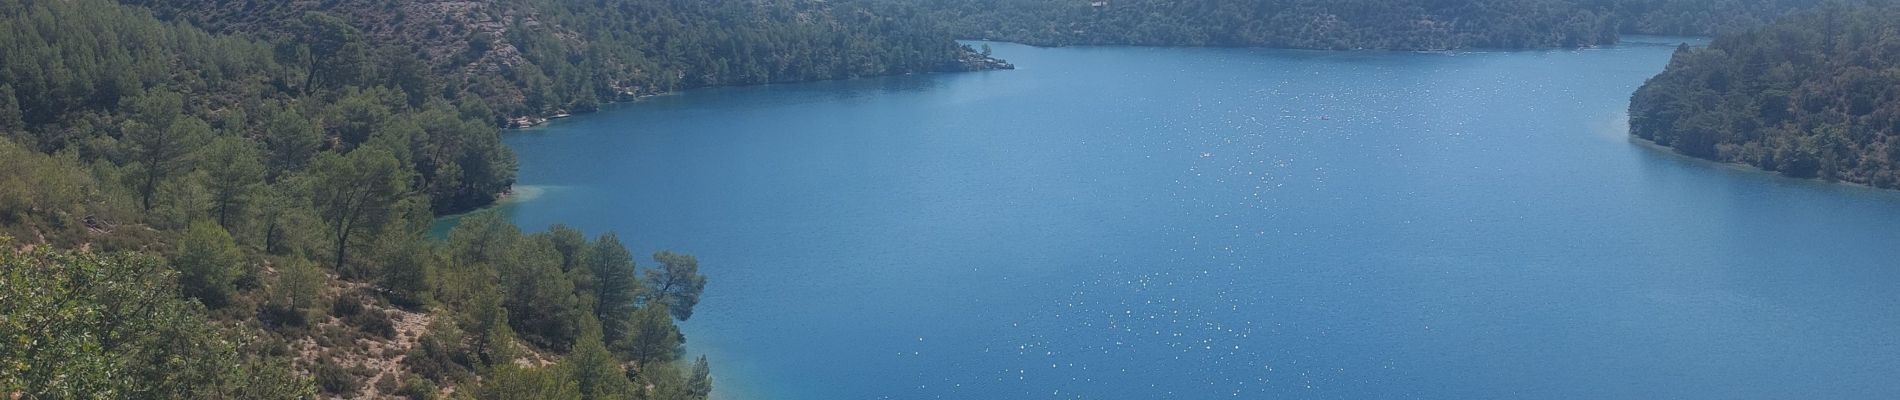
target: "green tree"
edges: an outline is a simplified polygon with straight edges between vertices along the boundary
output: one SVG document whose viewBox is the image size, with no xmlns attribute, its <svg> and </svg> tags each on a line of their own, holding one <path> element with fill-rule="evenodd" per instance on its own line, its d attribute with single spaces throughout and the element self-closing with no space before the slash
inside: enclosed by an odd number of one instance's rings
<svg viewBox="0 0 1900 400">
<path fill-rule="evenodd" d="M 646 271 L 647 287 L 651 289 L 647 302 L 664 304 L 675 317 L 682 321 L 689 320 L 706 284 L 706 278 L 698 272 L 697 259 L 692 256 L 663 251 L 654 256 L 655 261 L 661 264 L 659 268 Z"/>
<path fill-rule="evenodd" d="M 270 286 L 267 300 L 260 318 L 271 324 L 294 326 L 303 326 L 309 321 L 312 310 L 319 309 L 322 300 L 321 291 L 327 279 L 318 267 L 303 258 L 290 258 L 276 266 L 278 274 L 276 282 Z"/>
<path fill-rule="evenodd" d="M 713 389 L 713 384 L 710 367 L 706 357 L 702 355 L 693 363 L 693 367 L 687 381 L 687 389 L 686 391 L 691 399 L 700 400 L 708 399 Z"/>
<path fill-rule="evenodd" d="M 607 233 L 597 238 L 587 259 L 587 268 L 595 277 L 596 302 L 594 310 L 603 327 L 605 340 L 610 343 L 616 343 L 627 337 L 627 329 L 638 299 L 643 290 L 637 277 L 632 256 L 613 233 Z"/>
<path fill-rule="evenodd" d="M 311 207 L 307 205 L 310 198 L 310 179 L 301 177 L 281 179 L 260 189 L 258 193 L 256 223 L 261 247 L 268 254 L 288 254 L 299 248 L 319 231 L 322 225 Z"/>
<path fill-rule="evenodd" d="M 395 94 L 385 88 L 378 88 L 363 90 L 352 88 L 346 89 L 343 95 L 332 105 L 327 124 L 344 147 L 351 148 L 369 141 L 371 137 L 389 121 L 392 115 L 391 107 L 387 103 L 394 101 Z"/>
<path fill-rule="evenodd" d="M 577 299 L 577 305 L 590 314 L 596 313 L 598 300 L 596 286 L 596 278 L 586 261 L 591 257 L 592 245 L 582 232 L 564 225 L 556 224 L 543 234 L 560 255 L 560 266 L 571 282 Z"/>
<path fill-rule="evenodd" d="M 382 263 L 377 282 L 385 289 L 392 302 L 407 307 L 419 307 L 427 301 L 431 285 L 434 280 L 433 271 L 437 262 L 435 250 L 423 237 L 406 232 L 396 232 L 379 241 L 377 258 Z"/>
<path fill-rule="evenodd" d="M 635 390 L 618 358 L 606 348 L 602 341 L 598 329 L 588 329 L 581 337 L 573 349 L 563 361 L 568 371 L 573 374 L 569 379 L 577 383 L 582 398 L 590 400 L 619 399 L 633 398 Z"/>
<path fill-rule="evenodd" d="M 273 107 L 267 110 L 263 128 L 262 141 L 267 154 L 268 177 L 274 179 L 288 172 L 303 169 L 319 149 L 321 138 L 320 129 L 294 109 Z"/>
<path fill-rule="evenodd" d="M 638 368 L 671 361 L 678 356 L 683 341 L 677 328 L 663 305 L 652 303 L 635 310 L 627 321 L 627 337 L 619 346 L 621 353 Z"/>
<path fill-rule="evenodd" d="M 330 152 L 319 156 L 312 165 L 314 205 L 327 227 L 334 257 L 334 267 L 341 271 L 346 270 L 348 251 L 358 240 L 374 236 L 399 216 L 394 212 L 408 194 L 407 189 L 410 175 L 389 152 L 381 149 L 363 149 L 342 157 Z"/>
<path fill-rule="evenodd" d="M 224 229 L 211 222 L 201 222 L 190 225 L 180 242 L 179 251 L 172 261 L 179 272 L 180 285 L 184 295 L 198 299 L 208 307 L 217 308 L 223 307 L 234 290 L 234 282 L 244 271 L 240 266 L 242 254 L 235 242 Z"/>
<path fill-rule="evenodd" d="M 644 398 L 652 400 L 692 400 L 697 399 L 689 380 L 674 362 L 663 362 L 646 366 L 639 371 L 639 380 L 644 384 L 646 391 Z"/>
<path fill-rule="evenodd" d="M 4 84 L 0 84 L 0 133 L 6 133 L 20 131 L 24 129 L 25 125 L 21 111 L 19 102 L 15 96 L 15 91 L 11 85 Z"/>
<path fill-rule="evenodd" d="M 305 90 L 327 87 L 342 87 L 358 82 L 365 73 L 364 69 L 369 65 L 369 47 L 363 40 L 361 32 L 342 18 L 324 12 L 306 12 L 302 18 L 298 27 L 299 43 L 306 47 L 309 53 Z"/>
<path fill-rule="evenodd" d="M 506 303 L 514 330 L 531 343 L 557 350 L 565 350 L 571 347 L 579 332 L 580 320 L 585 314 L 580 308 L 570 280 L 559 270 L 558 257 L 550 244 L 544 240 L 520 240 L 511 257 L 496 264 L 509 295 Z"/>
<path fill-rule="evenodd" d="M 141 166 L 137 186 L 142 208 L 148 211 L 153 208 L 153 197 L 162 181 L 192 167 L 192 157 L 200 146 L 211 137 L 211 128 L 207 123 L 194 117 L 183 117 L 150 115 L 160 113 L 181 113 L 177 94 L 160 93 L 142 97 L 134 103 L 138 118 L 128 123 L 124 130 L 135 160 Z"/>
<path fill-rule="evenodd" d="M 235 219 L 243 215 L 254 193 L 263 181 L 265 171 L 259 160 L 259 153 L 250 141 L 234 137 L 223 137 L 214 141 L 205 151 L 205 164 L 208 168 L 203 184 L 210 193 L 212 203 L 210 212 L 219 224 L 227 229 L 235 229 Z"/>
<path fill-rule="evenodd" d="M 492 203 L 496 196 L 509 188 L 515 181 L 516 159 L 501 143 L 498 130 L 490 124 L 465 118 L 451 105 L 438 100 L 431 103 L 410 118 L 421 133 L 415 140 L 420 151 L 415 153 L 414 168 L 420 178 L 420 190 L 427 194 L 435 211 L 447 213 L 465 211 L 478 206 Z"/>
</svg>

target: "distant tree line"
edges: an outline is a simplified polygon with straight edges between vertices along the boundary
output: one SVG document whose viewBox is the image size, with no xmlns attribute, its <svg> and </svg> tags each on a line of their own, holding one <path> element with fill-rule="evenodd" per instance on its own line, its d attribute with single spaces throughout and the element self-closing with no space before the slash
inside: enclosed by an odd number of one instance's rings
<svg viewBox="0 0 1900 400">
<path fill-rule="evenodd" d="M 933 15 L 959 38 L 1000 40 L 1047 46 L 1090 45 L 1223 46 L 1331 49 L 1439 50 L 1466 48 L 1541 48 L 1589 46 L 1615 43 L 1621 33 L 1670 34 L 1712 34 L 1728 28 L 1752 26 L 1796 10 L 1811 8 L 1818 0 L 1222 0 L 860 0 L 891 8 L 915 7 Z"/>
<path fill-rule="evenodd" d="M 1749 165 L 1798 177 L 1814 177 L 1860 183 L 1885 188 L 1900 188 L 1900 12 L 1890 7 L 1856 7 L 1836 5 L 1794 16 L 1755 30 L 1718 36 L 1707 48 L 1680 47 L 1664 72 L 1649 81 L 1633 95 L 1630 110 L 1630 134 L 1692 156 Z"/>
<path fill-rule="evenodd" d="M 775 2 L 679 0 L 498 0 L 459 2 L 340 0 L 317 2 L 262 2 L 250 0 L 126 0 L 155 10 L 161 18 L 185 21 L 218 32 L 243 32 L 313 44 L 318 57 L 316 80 L 357 76 L 381 54 L 406 54 L 420 59 L 399 63 L 422 76 L 441 76 L 441 82 L 419 83 L 400 87 L 466 93 L 484 100 L 501 126 L 520 124 L 515 118 L 594 110 L 602 103 L 696 87 L 838 79 L 879 75 L 981 69 L 990 66 L 915 9 L 876 10 L 848 2 L 798 1 Z M 329 17 L 313 20 L 308 13 L 317 11 Z"/>
</svg>

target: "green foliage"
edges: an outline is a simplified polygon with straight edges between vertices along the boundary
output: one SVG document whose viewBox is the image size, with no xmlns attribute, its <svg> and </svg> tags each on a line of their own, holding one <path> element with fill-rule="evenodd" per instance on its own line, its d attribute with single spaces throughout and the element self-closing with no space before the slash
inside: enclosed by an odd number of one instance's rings
<svg viewBox="0 0 1900 400">
<path fill-rule="evenodd" d="M 319 149 L 321 138 L 319 127 L 294 109 L 283 107 L 270 107 L 265 110 L 261 139 L 267 158 L 268 176 L 274 179 L 289 172 L 303 169 Z"/>
<path fill-rule="evenodd" d="M 577 382 L 566 378 L 570 375 L 562 365 L 538 368 L 523 367 L 510 363 L 497 366 L 489 381 L 483 385 L 477 397 L 486 400 L 549 400 L 582 399 Z"/>
<path fill-rule="evenodd" d="M 543 234 L 559 255 L 561 268 L 572 283 L 577 299 L 577 306 L 590 312 L 597 312 L 598 297 L 597 278 L 589 265 L 594 249 L 583 233 L 567 226 L 556 224 Z"/>
<path fill-rule="evenodd" d="M 313 368 L 312 374 L 324 393 L 335 395 L 349 395 L 357 392 L 362 386 L 361 380 L 344 367 L 330 360 L 324 360 Z"/>
<path fill-rule="evenodd" d="M 383 129 L 384 125 L 390 122 L 393 107 L 405 107 L 405 99 L 396 97 L 398 93 L 391 89 L 379 87 L 370 90 L 346 89 L 337 101 L 330 106 L 329 117 L 326 122 L 343 147 L 349 148 L 368 142 L 373 134 Z"/>
<path fill-rule="evenodd" d="M 631 254 L 618 239 L 616 234 L 609 233 L 601 236 L 596 240 L 586 259 L 589 271 L 594 275 L 597 300 L 594 311 L 603 327 L 605 341 L 616 344 L 627 337 L 627 330 L 639 297 L 645 290 L 637 278 L 636 269 Z"/>
<path fill-rule="evenodd" d="M 402 363 L 410 371 L 435 382 L 450 382 L 466 379 L 472 375 L 480 363 L 474 351 L 466 346 L 466 335 L 457 325 L 452 318 L 438 318 L 428 327 L 428 333 L 421 337 L 417 345 L 409 350 Z"/>
<path fill-rule="evenodd" d="M 347 322 L 357 327 L 361 332 L 385 339 L 395 338 L 396 332 L 388 314 L 380 310 L 365 310 L 349 317 Z"/>
<path fill-rule="evenodd" d="M 506 304 L 512 317 L 511 322 L 517 332 L 530 342 L 549 349 L 565 350 L 571 347 L 578 334 L 579 324 L 585 312 L 579 308 L 571 281 L 560 272 L 554 252 L 545 240 L 531 240 L 524 243 L 523 257 L 511 262 L 497 264 L 509 294 Z"/>
<path fill-rule="evenodd" d="M 312 207 L 307 206 L 311 197 L 308 179 L 284 179 L 261 188 L 258 193 L 258 211 L 255 226 L 256 243 L 265 253 L 283 255 L 291 254 L 306 247 L 319 236 L 322 224 Z"/>
<path fill-rule="evenodd" d="M 11 85 L 0 84 L 0 136 L 25 129 L 25 125 L 19 102 Z"/>
<path fill-rule="evenodd" d="M 394 393 L 408 400 L 431 400 L 436 398 L 438 387 L 432 382 L 428 380 L 411 377 L 404 380 L 400 389 Z"/>
<path fill-rule="evenodd" d="M 499 368 L 518 354 L 510 345 L 517 331 L 524 341 L 544 349 L 566 350 L 568 357 L 563 363 L 586 398 L 625 397 L 616 395 L 638 391 L 626 385 L 622 361 L 640 364 L 671 362 L 680 354 L 683 342 L 667 306 L 655 300 L 647 307 L 636 307 L 645 286 L 637 277 L 629 251 L 610 233 L 589 244 L 582 233 L 562 226 L 541 234 L 525 235 L 490 212 L 466 217 L 450 232 L 443 251 L 448 266 L 437 276 L 436 300 L 457 311 L 456 324 L 478 333 L 465 340 L 454 337 L 436 338 L 426 337 L 405 363 L 418 374 L 436 379 L 458 379 L 459 371 Z M 580 300 L 584 287 L 600 288 L 603 299 L 616 292 L 620 307 L 614 318 L 597 320 L 592 312 L 605 309 Z M 689 256 L 667 253 L 664 258 L 686 282 L 695 282 L 696 267 Z M 594 275 L 574 273 L 594 270 L 619 271 L 617 284 L 594 280 Z M 603 338 L 602 326 L 611 323 L 622 337 L 614 339 Z M 432 332 L 446 332 L 443 327 L 432 327 Z M 703 288 L 703 276 L 696 281 Z"/>
<path fill-rule="evenodd" d="M 326 279 L 321 270 L 310 262 L 299 258 L 293 258 L 276 266 L 277 274 L 275 282 L 269 286 L 268 298 L 260 311 L 259 319 L 274 326 L 297 327 L 307 326 L 311 319 L 312 311 L 319 308 L 322 300 L 321 291 Z"/>
<path fill-rule="evenodd" d="M 383 149 L 367 148 L 344 155 L 325 153 L 317 157 L 311 168 L 313 176 L 312 192 L 316 211 L 327 227 L 334 261 L 332 265 L 340 271 L 348 271 L 348 253 L 351 248 L 360 245 L 358 241 L 373 237 L 401 216 L 398 212 L 399 203 L 406 200 L 411 173 L 398 162 L 394 155 Z"/>
<path fill-rule="evenodd" d="M 121 221 L 130 215 L 132 206 L 118 207 L 131 199 L 117 196 L 110 185 L 102 185 L 71 152 L 55 156 L 41 154 L 19 146 L 6 139 L 0 139 L 0 171 L 7 171 L 0 174 L 0 234 L 7 232 L 22 238 L 43 238 L 52 244 L 77 245 L 81 242 L 100 239 L 92 230 L 106 231 L 114 221 Z M 121 233 L 135 233 L 134 229 Z"/>
<path fill-rule="evenodd" d="M 154 259 L 134 255 L 52 251 L 43 248 L 26 254 L 0 250 L 0 316 L 0 339 L 10 344 L 0 347 L 0 393 L 15 393 L 28 398 L 308 398 L 315 394 L 310 383 L 291 372 L 286 361 L 261 355 L 254 338 L 204 322 L 202 308 L 174 297 L 173 274 Z M 12 245 L 0 238 L 0 248 Z"/>
<path fill-rule="evenodd" d="M 674 362 L 666 362 L 646 366 L 639 371 L 638 379 L 645 389 L 644 398 L 658 400 L 702 400 L 706 398 L 697 396 L 696 389 L 688 376 Z"/>
<path fill-rule="evenodd" d="M 1619 33 L 1707 34 L 1726 28 L 1755 24 L 1819 2 L 1815 0 L 1478 0 L 1456 1 L 1402 0 L 1118 0 L 1103 1 L 1027 0 L 860 0 L 890 10 L 921 10 L 934 20 L 941 21 L 958 37 L 1000 40 L 1048 46 L 1075 45 L 1247 46 L 1283 48 L 1433 50 L 1465 48 L 1530 48 L 1591 46 L 1617 42 Z"/>
<path fill-rule="evenodd" d="M 280 79 L 282 70 L 275 68 L 266 45 L 241 38 L 211 35 L 199 30 L 168 25 L 152 19 L 147 12 L 101 0 L 10 2 L 0 9 L 0 83 L 11 86 L 22 121 L 30 125 L 54 123 L 81 111 L 110 109 L 162 81 L 176 93 L 239 93 L 248 85 Z M 35 145 L 50 149 L 76 144 L 70 137 L 41 136 Z"/>
<path fill-rule="evenodd" d="M 212 309 L 223 307 L 235 290 L 234 282 L 246 271 L 242 268 L 242 253 L 228 233 L 214 223 L 202 222 L 190 225 L 181 240 L 178 254 L 173 257 L 172 262 L 179 272 L 180 287 L 185 296 L 196 298 Z"/>
<path fill-rule="evenodd" d="M 987 68 L 974 60 L 974 51 L 960 46 L 925 16 L 910 9 L 884 10 L 849 2 L 712 2 L 681 0 L 614 0 L 606 3 L 541 0 L 475 2 L 473 7 L 406 7 L 386 1 L 360 0 L 261 3 L 243 0 L 129 0 L 169 18 L 183 19 L 216 30 L 239 30 L 295 40 L 280 47 L 280 63 L 309 66 L 312 89 L 386 85 L 409 94 L 411 105 L 423 104 L 416 96 L 437 87 L 461 88 L 482 101 L 457 101 L 463 106 L 486 103 L 492 111 L 509 117 L 592 111 L 604 102 L 694 87 L 836 79 L 878 75 Z M 444 78 L 432 83 L 430 75 Z"/>
<path fill-rule="evenodd" d="M 591 400 L 632 398 L 637 389 L 627 378 L 626 371 L 622 368 L 620 359 L 607 349 L 597 331 L 584 333 L 573 349 L 562 362 L 564 368 L 572 374 L 569 379 L 577 383 L 581 398 Z"/>
<path fill-rule="evenodd" d="M 646 271 L 646 286 L 650 289 L 649 297 L 646 302 L 650 304 L 657 303 L 666 306 L 673 316 L 682 321 L 689 320 L 706 284 L 706 278 L 698 272 L 697 260 L 694 256 L 662 251 L 654 255 L 654 260 L 660 264 L 660 268 Z"/>
<path fill-rule="evenodd" d="M 635 310 L 627 322 L 627 337 L 617 346 L 625 358 L 638 366 L 649 366 L 674 360 L 681 352 L 680 348 L 684 342 L 682 337 L 664 305 L 656 303 L 650 303 Z"/>
<path fill-rule="evenodd" d="M 368 48 L 359 30 L 337 16 L 319 12 L 309 12 L 304 14 L 295 28 L 298 35 L 296 43 L 301 47 L 299 54 L 308 54 L 309 67 L 305 87 L 339 87 L 359 82 L 368 63 Z"/>
<path fill-rule="evenodd" d="M 1719 36 L 1706 48 L 1680 47 L 1664 72 L 1652 79 L 1634 94 L 1630 108 L 1631 134 L 1692 156 L 1748 165 L 1797 177 L 1812 177 L 1861 183 L 1884 188 L 1900 188 L 1900 119 L 1900 69 L 1900 11 L 1888 8 L 1830 6 L 1818 11 L 1791 17 L 1761 29 Z"/>
<path fill-rule="evenodd" d="M 452 105 L 436 100 L 405 120 L 413 125 L 395 125 L 390 130 L 413 130 L 412 145 L 414 155 L 413 169 L 418 173 L 422 183 L 418 188 L 429 196 L 433 208 L 439 211 L 458 211 L 492 203 L 497 195 L 505 191 L 514 183 L 516 164 L 514 157 L 500 142 L 498 131 L 491 125 L 465 118 Z"/>
<path fill-rule="evenodd" d="M 132 163 L 140 169 L 135 186 L 140 196 L 141 206 L 148 211 L 153 209 L 153 196 L 158 190 L 161 182 L 195 166 L 195 154 L 211 137 L 211 127 L 202 120 L 192 117 L 178 117 L 182 112 L 180 96 L 174 93 L 154 92 L 133 100 L 130 106 L 134 113 L 133 120 L 127 122 L 123 129 L 125 138 L 131 146 Z"/>
<path fill-rule="evenodd" d="M 560 254 L 544 235 L 528 236 L 501 220 L 497 214 L 486 213 L 466 218 L 450 235 L 452 253 L 457 255 L 456 264 L 487 266 L 494 269 L 506 295 L 504 301 L 513 329 L 531 343 L 547 348 L 564 350 L 571 346 L 578 336 L 582 317 L 587 314 L 579 307 L 572 283 L 560 269 Z"/>
<path fill-rule="evenodd" d="M 430 287 L 434 281 L 433 272 L 439 262 L 433 246 L 419 236 L 405 233 L 386 235 L 379 241 L 375 258 L 382 263 L 377 279 L 378 284 L 385 289 L 390 300 L 398 305 L 414 309 L 424 304 L 429 298 Z"/>
<path fill-rule="evenodd" d="M 78 0 L 62 2 L 29 2 L 0 9 L 0 99 L 0 131 L 39 151 L 75 149 L 85 162 L 102 161 L 135 168 L 125 178 L 145 211 L 159 209 L 163 185 L 196 169 L 212 172 L 205 183 L 220 183 L 220 172 L 249 177 L 248 164 L 231 171 L 200 167 L 202 149 L 212 137 L 212 120 L 229 136 L 258 140 L 266 182 L 303 170 L 323 147 L 346 152 L 390 130 L 395 121 L 415 121 L 408 126 L 423 134 L 395 141 L 401 154 L 398 159 L 423 175 L 414 189 L 429 196 L 438 213 L 461 212 L 490 203 L 513 182 L 514 160 L 500 142 L 490 114 L 472 115 L 461 111 L 485 106 L 447 103 L 444 99 L 482 99 L 443 89 L 414 52 L 395 48 L 375 50 L 364 33 L 339 16 L 320 13 L 285 15 L 282 24 L 286 33 L 274 45 L 246 36 L 211 35 L 190 26 L 161 23 L 136 9 L 101 0 Z M 229 187 L 211 187 L 209 196 L 222 206 L 235 204 Z M 169 222 L 188 218 L 176 209 L 164 211 Z M 234 230 L 228 214 L 218 218 Z M 176 193 L 194 193 L 189 186 Z"/>
<path fill-rule="evenodd" d="M 432 213 L 460 212 L 491 203 L 515 181 L 515 159 L 500 142 L 496 116 L 590 110 L 603 101 L 696 86 L 777 82 L 968 68 L 972 53 L 908 12 L 885 16 L 855 5 L 635 1 L 605 10 L 537 0 L 487 3 L 463 15 L 437 15 L 460 23 L 401 22 L 410 8 L 352 0 L 325 2 L 246 2 L 240 7 L 203 7 L 223 0 L 139 1 L 170 17 L 223 15 L 244 25 L 212 26 L 225 35 L 155 19 L 145 11 L 102 0 L 0 3 L 0 171 L 0 230 L 68 247 L 169 249 L 174 269 L 43 286 L 152 283 L 138 295 L 110 294 L 96 303 L 138 302 L 85 324 L 17 325 L 52 321 L 11 317 L 63 311 L 19 306 L 32 296 L 5 296 L 7 333 L 30 332 L 29 353 L 6 347 L 0 393 L 17 391 L 38 398 L 273 398 L 314 396 L 313 377 L 331 394 L 354 394 L 363 384 L 332 347 L 300 377 L 278 356 L 291 353 L 280 344 L 306 334 L 326 302 L 344 324 L 387 338 L 395 333 L 387 312 L 363 304 L 391 302 L 438 317 L 403 365 L 426 379 L 399 383 L 405 396 L 430 397 L 438 383 L 464 395 L 619 398 L 655 394 L 627 378 L 628 345 L 656 372 L 671 368 L 664 391 L 692 394 L 675 364 L 683 341 L 672 318 L 688 318 L 704 284 L 691 257 L 667 254 L 646 278 L 663 289 L 649 289 L 618 239 L 595 240 L 569 228 L 529 236 L 496 219 L 458 230 L 447 244 L 429 243 L 420 234 Z M 389 38 L 411 27 L 447 27 L 437 40 L 460 44 L 449 52 Z M 567 360 L 553 368 L 517 368 L 524 343 Z M 331 302 L 323 294 L 333 278 L 374 285 Z M 4 291 L 27 291 L 15 274 L 44 271 L 10 268 Z M 353 345 L 320 335 L 321 348 Z M 311 257 L 323 258 L 338 273 L 332 278 Z M 250 339 L 256 333 L 275 335 L 271 342 Z M 396 392 L 395 377 L 377 385 Z M 515 381 L 523 391 L 491 383 Z M 209 317 L 199 303 L 221 310 Z M 577 42 L 571 34 L 599 35 Z"/>
<path fill-rule="evenodd" d="M 235 229 L 249 210 L 248 206 L 252 203 L 255 191 L 262 185 L 265 171 L 254 143 L 248 140 L 234 137 L 220 137 L 205 150 L 205 171 L 203 185 L 209 192 L 211 202 L 209 213 L 219 224 L 227 229 Z"/>
<path fill-rule="evenodd" d="M 695 399 L 708 399 L 713 389 L 713 384 L 710 367 L 706 357 L 702 355 L 693 363 L 693 367 L 686 384 L 686 391 L 689 397 Z"/>
</svg>

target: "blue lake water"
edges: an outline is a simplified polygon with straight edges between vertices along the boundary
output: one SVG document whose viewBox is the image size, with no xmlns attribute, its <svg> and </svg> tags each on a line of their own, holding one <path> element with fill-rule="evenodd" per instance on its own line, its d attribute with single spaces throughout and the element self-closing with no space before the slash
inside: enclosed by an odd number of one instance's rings
<svg viewBox="0 0 1900 400">
<path fill-rule="evenodd" d="M 1017 70 L 692 91 L 621 106 L 505 137 L 520 157 L 524 198 L 500 209 L 532 231 L 561 222 L 595 233 L 614 230 L 639 254 L 668 249 L 696 254 L 711 282 L 694 318 L 683 325 L 692 350 L 710 356 L 722 399 L 1674 398 L 1895 398 L 1900 385 L 1900 194 L 1791 179 L 1683 158 L 1630 142 L 1625 129 L 1628 96 L 1666 63 L 1676 41 L 1650 38 L 1614 47 L 1568 51 L 1417 53 L 1178 48 L 1045 48 L 992 44 Z"/>
</svg>

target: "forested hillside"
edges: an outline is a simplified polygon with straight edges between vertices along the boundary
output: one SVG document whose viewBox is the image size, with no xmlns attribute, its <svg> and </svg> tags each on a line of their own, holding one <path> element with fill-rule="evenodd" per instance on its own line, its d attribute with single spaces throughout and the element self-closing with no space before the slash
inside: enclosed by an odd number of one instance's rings
<svg viewBox="0 0 1900 400">
<path fill-rule="evenodd" d="M 514 0 L 450 1 L 403 0 L 399 1 L 349 0 L 314 2 L 263 2 L 248 0 L 127 0 L 154 9 L 161 18 L 185 21 L 219 32 L 247 32 L 278 40 L 315 40 L 330 44 L 304 60 L 340 64 L 340 76 L 352 76 L 378 54 L 419 54 L 423 70 L 444 78 L 434 90 L 470 93 L 486 101 L 509 125 L 525 125 L 545 115 L 590 111 L 603 102 L 696 87 L 835 79 L 920 72 L 961 71 L 1002 67 L 1000 63 L 974 53 L 910 8 L 874 11 L 854 3 L 809 0 L 787 1 L 624 0 L 602 1 Z"/>
<path fill-rule="evenodd" d="M 1465 48 L 1533 48 L 1589 46 L 1616 43 L 1619 33 L 1706 34 L 1758 24 L 1792 11 L 1811 7 L 1818 0 L 1241 0 L 864 0 L 896 7 L 918 3 L 962 38 L 978 38 L 1046 45 L 1260 46 L 1284 48 L 1430 50 Z"/>
<path fill-rule="evenodd" d="M 1680 48 L 1665 71 L 1645 84 L 1633 97 L 1630 112 L 1631 134 L 1688 155 L 1749 165 L 1794 176 L 1863 183 L 1884 188 L 1900 188 L 1900 122 L 1900 13 L 1890 8 L 1831 7 L 1789 18 L 1761 29 L 1717 37 L 1707 48 Z"/>
<path fill-rule="evenodd" d="M 491 111 L 479 96 L 438 80 L 424 57 L 406 51 L 367 51 L 350 25 L 328 14 L 303 14 L 300 36 L 275 38 L 207 33 L 189 24 L 163 22 L 144 9 L 102 0 L 0 1 L 0 342 L 0 398 L 307 398 L 318 395 L 535 399 L 568 398 L 706 399 L 712 387 L 709 365 L 683 359 L 675 321 L 689 319 L 705 282 L 692 256 L 661 252 L 643 269 L 611 233 L 591 239 L 568 228 L 526 235 L 493 215 L 472 217 L 441 242 L 423 236 L 434 216 L 487 204 L 513 182 L 514 160 L 500 142 Z"/>
</svg>

